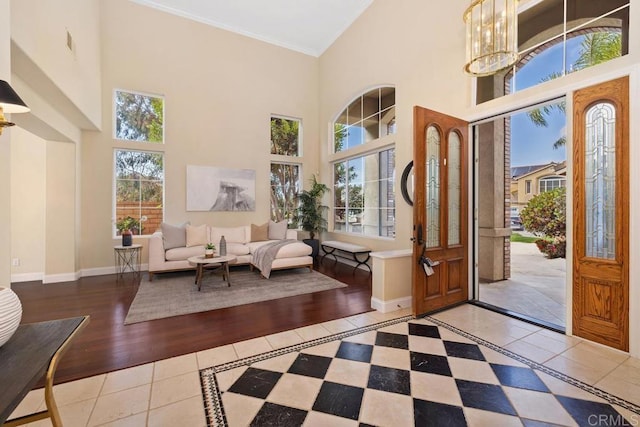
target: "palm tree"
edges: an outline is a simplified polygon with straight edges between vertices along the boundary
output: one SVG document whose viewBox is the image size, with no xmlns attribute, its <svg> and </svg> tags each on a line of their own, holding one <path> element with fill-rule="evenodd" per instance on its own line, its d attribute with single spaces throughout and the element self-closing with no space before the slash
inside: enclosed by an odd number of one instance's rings
<svg viewBox="0 0 640 427">
<path fill-rule="evenodd" d="M 572 66 L 572 70 L 576 71 L 602 63 L 621 56 L 622 52 L 622 33 L 618 30 L 612 30 L 604 32 L 595 32 L 585 35 L 581 43 L 579 56 Z M 534 125 L 541 127 L 547 127 L 548 125 L 546 118 L 555 108 L 564 113 L 566 110 L 566 105 L 564 101 L 561 102 L 537 108 L 528 112 L 527 115 Z M 540 79 L 541 83 L 561 77 L 563 74 L 559 72 L 554 72 Z M 553 148 L 558 149 L 566 144 L 566 137 L 563 136 L 553 143 Z"/>
</svg>

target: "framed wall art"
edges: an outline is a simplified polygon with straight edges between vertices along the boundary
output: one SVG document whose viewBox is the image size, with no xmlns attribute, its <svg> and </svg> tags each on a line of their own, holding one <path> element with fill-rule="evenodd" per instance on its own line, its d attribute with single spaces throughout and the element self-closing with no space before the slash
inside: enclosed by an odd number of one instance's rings
<svg viewBox="0 0 640 427">
<path fill-rule="evenodd" d="M 187 193 L 186 197 L 187 211 L 255 211 L 255 170 L 243 169 L 230 169 L 208 166 L 202 166 L 188 165 L 186 181 Z"/>
</svg>

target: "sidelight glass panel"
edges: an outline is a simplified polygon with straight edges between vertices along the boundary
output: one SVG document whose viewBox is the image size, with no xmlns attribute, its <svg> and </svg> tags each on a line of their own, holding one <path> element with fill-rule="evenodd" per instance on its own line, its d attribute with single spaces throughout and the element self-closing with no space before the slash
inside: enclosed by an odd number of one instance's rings
<svg viewBox="0 0 640 427">
<path fill-rule="evenodd" d="M 426 184 L 425 201 L 426 216 L 425 235 L 426 247 L 429 248 L 440 246 L 440 178 L 440 152 L 441 138 L 439 130 L 434 126 L 430 125 L 426 131 L 426 159 L 425 180 Z"/>
<path fill-rule="evenodd" d="M 460 227 L 461 177 L 461 152 L 460 154 L 461 143 L 459 135 L 455 132 L 450 132 L 448 140 L 448 157 L 447 161 L 448 191 L 448 245 L 456 245 L 460 244 Z"/>
<path fill-rule="evenodd" d="M 586 256 L 607 259 L 615 259 L 615 246 L 616 228 L 615 218 L 616 190 L 615 128 L 616 114 L 615 107 L 609 103 L 600 103 L 593 106 L 586 112 L 585 163 Z"/>
</svg>

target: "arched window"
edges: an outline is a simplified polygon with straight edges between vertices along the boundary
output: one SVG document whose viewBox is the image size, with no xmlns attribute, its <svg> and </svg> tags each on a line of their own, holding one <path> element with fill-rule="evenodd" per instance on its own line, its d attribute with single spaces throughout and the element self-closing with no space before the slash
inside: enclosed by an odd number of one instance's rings
<svg viewBox="0 0 640 427">
<path fill-rule="evenodd" d="M 368 91 L 357 97 L 346 106 L 333 123 L 333 150 L 335 157 L 332 163 L 333 171 L 333 231 L 351 233 L 372 236 L 395 237 L 395 196 L 394 187 L 395 165 L 395 141 L 386 137 L 396 133 L 395 102 L 395 87 L 379 87 Z M 365 154 L 357 147 L 369 146 Z"/>
<path fill-rule="evenodd" d="M 478 78 L 476 100 L 478 104 L 501 96 L 521 90 L 612 59 L 628 53 L 629 0 L 588 1 L 574 0 L 520 0 L 518 8 L 518 32 L 520 61 L 512 68 L 491 76 Z"/>
</svg>

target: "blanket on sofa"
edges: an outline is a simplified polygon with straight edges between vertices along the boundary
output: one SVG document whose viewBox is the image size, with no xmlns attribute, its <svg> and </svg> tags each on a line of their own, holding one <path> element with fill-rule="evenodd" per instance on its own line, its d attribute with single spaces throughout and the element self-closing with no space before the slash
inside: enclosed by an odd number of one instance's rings
<svg viewBox="0 0 640 427">
<path fill-rule="evenodd" d="M 258 267 L 264 277 L 269 278 L 273 262 L 275 260 L 278 253 L 281 248 L 298 241 L 294 239 L 285 239 L 260 246 L 252 255 L 252 264 Z"/>
</svg>

